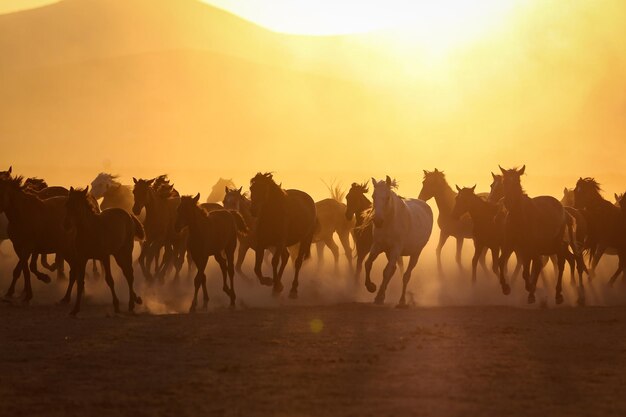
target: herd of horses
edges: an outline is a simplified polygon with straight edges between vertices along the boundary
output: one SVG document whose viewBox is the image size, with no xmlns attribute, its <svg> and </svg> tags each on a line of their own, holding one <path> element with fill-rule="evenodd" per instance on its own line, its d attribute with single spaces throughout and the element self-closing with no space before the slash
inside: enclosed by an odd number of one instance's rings
<svg viewBox="0 0 626 417">
<path fill-rule="evenodd" d="M 194 295 L 190 310 L 195 312 L 199 290 L 203 291 L 203 308 L 209 303 L 205 271 L 209 258 L 213 257 L 221 269 L 224 291 L 235 307 L 235 274 L 245 276 L 242 265 L 248 249 L 255 251 L 254 272 L 261 285 L 270 286 L 274 295 L 283 292 L 282 277 L 291 257 L 294 271 L 289 297 L 297 298 L 300 272 L 304 260 L 311 256 L 311 244 L 316 243 L 320 263 L 326 246 L 332 251 L 336 269 L 341 251 L 333 239 L 336 233 L 357 281 L 365 265 L 365 288 L 372 293 L 376 292 L 375 303 L 383 304 L 387 287 L 398 266 L 402 272 L 402 289 L 398 307 L 406 307 L 406 289 L 418 260 L 432 233 L 434 218 L 427 200 L 434 199 L 438 209 L 439 239 L 436 250 L 438 269 L 442 270 L 441 251 L 449 237 L 456 238 L 456 261 L 460 268 L 463 241 L 472 238 L 475 248 L 472 260 L 472 282 L 476 281 L 478 263 L 487 271 L 486 254 L 491 251 L 493 273 L 497 275 L 503 294 L 511 293 L 506 265 L 514 252 L 517 262 L 513 277 L 521 271 L 530 304 L 535 302 L 535 292 L 539 276 L 549 259 L 554 263 L 556 278 L 556 304 L 563 303 L 562 281 L 565 264 L 570 266 L 572 283 L 578 287 L 578 304 L 585 304 L 583 275 L 591 277 L 604 253 L 618 255 L 618 266 L 608 283 L 613 284 L 626 265 L 626 196 L 617 194 L 615 204 L 603 198 L 599 185 L 593 178 L 579 178 L 574 189 L 565 188 L 561 201 L 551 196 L 528 197 L 520 182 L 526 167 L 500 170 L 500 174 L 491 173 L 493 181 L 489 193 L 476 193 L 475 186 L 452 189 L 441 170 L 425 171 L 419 198 L 405 198 L 397 194 L 397 182 L 388 176 L 382 180 L 371 179 L 372 195 L 369 183 L 353 183 L 346 195 L 337 187 L 329 187 L 333 197 L 316 202 L 305 191 L 281 188 L 270 173 L 258 173 L 250 180 L 249 193 L 235 186 L 231 180 L 219 179 L 204 203 L 199 196 L 181 196 L 165 174 L 148 180 L 133 178 L 133 185 L 122 185 L 114 175 L 101 173 L 84 189 L 49 186 L 43 179 L 15 176 L 11 168 L 0 173 L 0 241 L 10 239 L 18 259 L 5 299 L 12 299 L 19 276 L 24 278 L 23 303 L 32 300 L 31 273 L 46 284 L 51 281 L 48 275 L 40 271 L 38 262 L 61 279 L 65 277 L 65 264 L 69 264 L 69 278 L 66 292 L 60 303 L 70 303 L 74 285 L 77 293 L 71 315 L 79 313 L 88 261 L 93 260 L 93 273 L 97 275 L 99 262 L 111 292 L 115 312 L 120 311 L 109 260 L 113 256 L 129 286 L 128 311 L 143 301 L 134 291 L 133 249 L 137 241 L 142 248 L 137 262 L 147 284 L 162 283 L 173 270 L 176 281 L 186 260 L 189 274 L 195 269 Z M 382 252 L 388 258 L 379 287 L 371 279 L 372 264 Z M 263 273 L 264 260 L 270 254 L 271 277 Z M 55 255 L 52 264 L 48 263 L 47 255 Z M 355 266 L 350 236 L 356 252 Z M 588 253 L 589 266 L 585 261 L 584 253 Z"/>
</svg>

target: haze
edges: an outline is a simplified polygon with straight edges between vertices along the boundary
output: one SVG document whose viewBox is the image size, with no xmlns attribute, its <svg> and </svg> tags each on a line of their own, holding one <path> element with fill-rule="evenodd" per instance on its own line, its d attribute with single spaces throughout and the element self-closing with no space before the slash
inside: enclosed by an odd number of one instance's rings
<svg viewBox="0 0 626 417">
<path fill-rule="evenodd" d="M 0 166 L 13 165 L 19 174 L 43 176 L 52 183 L 85 185 L 102 169 L 119 173 L 126 179 L 168 172 L 183 192 L 207 191 L 219 175 L 244 185 L 256 170 L 274 171 L 287 187 L 309 188 L 317 198 L 326 192 L 320 178 L 350 182 L 387 174 L 400 178 L 402 194 L 417 195 L 422 169 L 443 168 L 452 182 L 486 189 L 497 166 L 527 165 L 525 184 L 529 192 L 559 195 L 564 185 L 572 186 L 579 176 L 596 176 L 609 193 L 624 191 L 625 178 L 622 168 L 626 134 L 626 4 L 622 1 L 530 1 L 485 19 L 452 37 L 445 27 L 447 17 L 426 30 L 420 26 L 373 30 L 386 24 L 361 26 L 370 32 L 328 37 L 281 34 L 201 2 L 190 0 L 68 1 L 0 16 L 0 137 L 3 145 Z M 10 2 L 27 8 L 42 2 Z"/>
</svg>

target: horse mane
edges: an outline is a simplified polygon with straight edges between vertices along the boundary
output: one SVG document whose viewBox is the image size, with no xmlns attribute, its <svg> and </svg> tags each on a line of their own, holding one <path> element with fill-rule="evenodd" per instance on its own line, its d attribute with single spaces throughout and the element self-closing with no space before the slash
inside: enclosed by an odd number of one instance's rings
<svg viewBox="0 0 626 417">
<path fill-rule="evenodd" d="M 170 181 L 168 177 L 168 174 L 163 174 L 156 177 L 152 180 L 152 186 L 154 190 L 158 190 L 162 185 L 169 185 Z"/>
<path fill-rule="evenodd" d="M 110 173 L 101 172 L 97 175 L 96 180 L 100 178 L 111 180 L 115 180 L 119 178 L 119 175 L 112 174 Z"/>
<path fill-rule="evenodd" d="M 81 201 L 84 201 L 86 206 L 90 211 L 91 213 L 95 214 L 99 214 L 100 212 L 99 208 L 98 208 L 94 199 L 89 198 L 89 195 L 84 188 L 75 188 L 74 191 L 76 194 L 80 196 Z"/>
<path fill-rule="evenodd" d="M 351 190 L 354 190 L 360 192 L 364 194 L 367 194 L 369 191 L 368 183 L 367 182 L 361 183 L 360 184 L 355 182 L 351 184 Z"/>
<path fill-rule="evenodd" d="M 196 207 L 203 217 L 208 218 L 209 214 L 209 212 L 194 200 L 196 198 L 190 195 L 184 195 L 180 197 L 181 199 L 180 203 L 181 205 L 185 204 L 189 204 L 194 207 Z"/>
<path fill-rule="evenodd" d="M 37 191 L 48 187 L 48 185 L 45 181 L 45 180 L 40 178 L 34 177 L 30 177 L 25 180 L 23 186 Z"/>
<path fill-rule="evenodd" d="M 281 193 L 286 194 L 286 193 L 279 184 L 276 183 L 273 178 L 273 173 L 271 172 L 262 173 L 258 172 L 250 181 L 251 186 L 256 183 L 265 183 L 273 187 L 281 192 Z"/>
<path fill-rule="evenodd" d="M 343 201 L 345 197 L 346 193 L 345 189 L 342 189 L 340 184 L 335 184 L 334 180 L 329 184 L 322 180 L 322 181 L 331 195 L 331 198 L 338 202 L 343 202 Z"/>
<path fill-rule="evenodd" d="M 22 176 L 18 176 L 14 177 L 10 177 L 3 179 L 4 182 L 8 184 L 11 189 L 16 191 L 24 189 L 24 187 L 23 183 L 24 177 Z"/>
<path fill-rule="evenodd" d="M 588 187 L 592 190 L 595 191 L 596 194 L 600 195 L 601 189 L 600 183 L 597 182 L 594 178 L 590 177 L 585 177 L 587 178 L 580 178 L 577 182 L 576 186 L 583 185 Z"/>
</svg>

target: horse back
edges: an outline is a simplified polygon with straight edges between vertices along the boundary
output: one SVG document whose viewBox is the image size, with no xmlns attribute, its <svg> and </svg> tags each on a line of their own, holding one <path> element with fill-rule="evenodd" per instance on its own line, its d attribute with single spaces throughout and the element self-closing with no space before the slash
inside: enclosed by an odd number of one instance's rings
<svg viewBox="0 0 626 417">
<path fill-rule="evenodd" d="M 313 234 L 316 227 L 316 208 L 315 203 L 311 196 L 303 191 L 291 189 L 286 191 L 287 194 L 286 215 L 288 223 L 287 242 L 288 246 L 296 243 L 309 234 Z"/>
<path fill-rule="evenodd" d="M 410 212 L 410 223 L 409 232 L 417 244 L 423 246 L 427 243 L 432 232 L 433 224 L 433 213 L 431 207 L 424 201 L 417 199 L 403 199 L 403 200 Z"/>
</svg>

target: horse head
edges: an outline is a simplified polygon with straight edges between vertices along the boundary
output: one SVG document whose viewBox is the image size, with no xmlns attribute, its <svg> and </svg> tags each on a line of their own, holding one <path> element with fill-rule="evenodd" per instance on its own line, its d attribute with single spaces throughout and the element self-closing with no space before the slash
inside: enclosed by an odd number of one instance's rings
<svg viewBox="0 0 626 417">
<path fill-rule="evenodd" d="M 177 209 L 177 213 L 174 227 L 176 232 L 179 233 L 183 228 L 188 226 L 192 223 L 193 219 L 194 213 L 197 209 L 198 204 L 200 197 L 199 192 L 195 197 L 187 196 L 182 196 L 180 203 Z"/>
<path fill-rule="evenodd" d="M 382 227 L 384 222 L 385 215 L 386 215 L 390 206 L 392 198 L 394 194 L 393 189 L 397 187 L 397 183 L 388 176 L 387 175 L 385 180 L 378 181 L 372 177 L 372 182 L 374 189 L 372 196 L 373 198 L 373 222 L 376 227 Z"/>
<path fill-rule="evenodd" d="M 458 219 L 465 213 L 469 212 L 472 202 L 476 196 L 475 193 L 476 184 L 472 187 L 467 187 L 461 188 L 456 184 L 457 194 L 455 200 L 455 204 L 452 211 L 451 215 L 454 219 Z"/>
<path fill-rule="evenodd" d="M 445 189 L 446 185 L 447 185 L 444 172 L 439 170 L 435 167 L 434 171 L 423 170 L 423 177 L 422 188 L 419 194 L 418 199 L 426 201 L 436 196 L 441 190 Z"/>
<path fill-rule="evenodd" d="M 134 186 L 133 189 L 134 202 L 132 210 L 135 215 L 139 215 L 141 211 L 146 205 L 148 201 L 150 193 L 154 191 L 151 188 L 155 180 L 155 179 L 146 180 L 144 179 L 137 179 L 133 177 Z"/>
<path fill-rule="evenodd" d="M 354 216 L 359 213 L 368 208 L 369 202 L 365 196 L 369 191 L 369 189 L 366 182 L 360 184 L 356 183 L 352 183 L 351 187 L 346 196 L 346 200 L 347 204 L 345 216 L 348 221 L 351 221 Z"/>
</svg>

